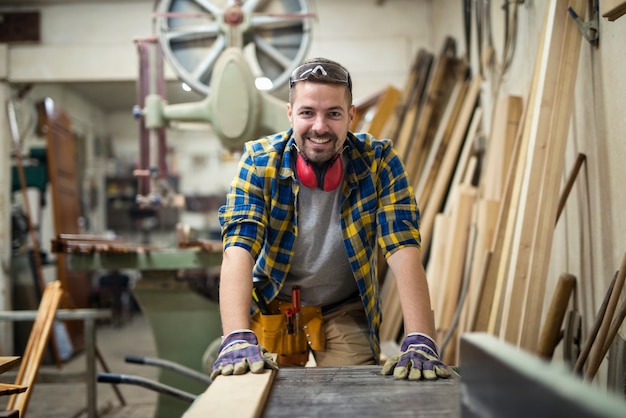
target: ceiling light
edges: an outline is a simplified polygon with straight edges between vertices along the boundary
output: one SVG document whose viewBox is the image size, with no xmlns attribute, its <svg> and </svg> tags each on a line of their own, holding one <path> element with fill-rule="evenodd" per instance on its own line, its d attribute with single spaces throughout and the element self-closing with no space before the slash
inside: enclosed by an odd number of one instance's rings
<svg viewBox="0 0 626 418">
<path fill-rule="evenodd" d="M 255 79 L 255 85 L 258 90 L 260 90 L 264 91 L 269 90 L 273 87 L 273 83 L 272 82 L 269 78 L 265 77 L 259 77 Z"/>
</svg>

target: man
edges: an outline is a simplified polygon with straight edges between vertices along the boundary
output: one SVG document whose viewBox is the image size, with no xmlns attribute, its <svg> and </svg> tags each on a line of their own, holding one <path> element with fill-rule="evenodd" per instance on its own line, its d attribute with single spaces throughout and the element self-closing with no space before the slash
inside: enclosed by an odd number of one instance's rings
<svg viewBox="0 0 626 418">
<path fill-rule="evenodd" d="M 291 73 L 287 112 L 292 127 L 287 131 L 247 143 L 225 204 L 220 211 L 224 252 L 220 280 L 220 308 L 224 337 L 212 373 L 213 378 L 221 374 L 260 373 L 265 368 L 278 368 L 264 345 L 285 351 L 285 339 L 303 331 L 318 366 L 378 364 L 380 359 L 379 328 L 382 320 L 376 256 L 380 247 L 396 279 L 404 321 L 405 337 L 399 354 L 385 364 L 383 373 L 413 380 L 449 377 L 449 372 L 439 359 L 437 346 L 431 338 L 434 330 L 428 287 L 420 253 L 419 211 L 404 168 L 389 140 L 377 140 L 370 135 L 348 132 L 356 111 L 352 101 L 352 81 L 347 69 L 334 61 L 318 58 L 305 62 Z M 300 304 L 321 321 L 301 316 L 305 326 L 296 322 L 295 332 L 292 318 Z M 272 317 L 281 324 L 265 335 Z M 249 328 L 260 321 L 266 325 L 255 327 L 256 333 Z M 316 323 L 323 324 L 317 332 L 314 328 Z M 309 335 L 320 333 L 318 340 Z M 257 304 L 252 306 L 252 293 Z M 266 315 L 257 311 L 262 306 Z M 253 282 L 262 284 L 253 289 Z"/>
</svg>

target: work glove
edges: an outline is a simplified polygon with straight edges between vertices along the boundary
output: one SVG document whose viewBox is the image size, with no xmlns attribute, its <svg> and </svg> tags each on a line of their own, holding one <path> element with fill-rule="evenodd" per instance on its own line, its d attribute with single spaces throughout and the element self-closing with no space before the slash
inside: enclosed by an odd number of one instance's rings
<svg viewBox="0 0 626 418">
<path fill-rule="evenodd" d="M 431 338 L 424 334 L 420 333 L 411 333 L 406 336 L 401 346 L 401 352 L 387 361 L 384 365 L 382 372 L 383 375 L 388 375 L 393 373 L 395 379 L 420 380 L 435 380 L 438 378 L 447 378 L 451 375 L 444 363 L 440 361 L 437 347 L 435 342 Z"/>
<path fill-rule="evenodd" d="M 213 380 L 220 375 L 237 375 L 244 374 L 249 370 L 253 373 L 262 373 L 265 368 L 278 370 L 278 366 L 271 355 L 266 349 L 259 345 L 256 335 L 250 330 L 239 330 L 229 333 L 223 340 L 219 350 L 219 354 L 212 367 L 211 379 Z"/>
</svg>

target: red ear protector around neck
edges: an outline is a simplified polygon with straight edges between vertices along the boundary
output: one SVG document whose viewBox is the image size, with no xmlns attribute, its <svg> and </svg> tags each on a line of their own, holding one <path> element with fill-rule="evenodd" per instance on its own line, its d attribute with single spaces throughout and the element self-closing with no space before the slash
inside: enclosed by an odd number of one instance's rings
<svg viewBox="0 0 626 418">
<path fill-rule="evenodd" d="M 343 178 L 343 162 L 341 156 L 341 152 L 337 153 L 333 158 L 320 167 L 311 162 L 303 153 L 298 150 L 295 162 L 297 177 L 305 187 L 314 189 L 318 188 L 324 191 L 332 191 L 339 187 Z"/>
</svg>

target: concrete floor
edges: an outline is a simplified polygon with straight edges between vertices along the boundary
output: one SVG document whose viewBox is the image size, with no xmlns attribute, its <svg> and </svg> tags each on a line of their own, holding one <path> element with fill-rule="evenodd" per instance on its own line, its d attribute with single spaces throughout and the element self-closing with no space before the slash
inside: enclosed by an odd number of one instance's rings
<svg viewBox="0 0 626 418">
<path fill-rule="evenodd" d="M 147 379 L 158 380 L 159 369 L 154 366 L 129 364 L 124 360 L 127 355 L 150 357 L 156 357 L 155 346 L 148 322 L 141 313 L 137 313 L 120 327 L 107 324 L 97 324 L 97 346 L 111 373 L 115 373 L 140 376 Z M 53 365 L 42 365 L 40 369 L 40 378 L 34 387 L 24 418 L 72 418 L 87 417 L 86 408 L 87 403 L 86 386 L 83 382 L 69 383 L 44 383 L 45 376 L 59 374 L 68 376 L 85 370 L 85 357 L 84 352 L 74 356 L 59 369 Z M 123 384 L 117 386 L 126 403 L 123 407 L 111 384 L 97 383 L 98 412 L 100 417 L 115 418 L 149 418 L 155 415 L 157 400 L 157 392 L 135 385 Z M 6 408 L 7 397 L 0 397 L 0 411 Z M 5 373 L 1 380 L 10 383 L 11 373 Z M 105 372 L 102 366 L 98 364 L 98 372 Z"/>
</svg>

